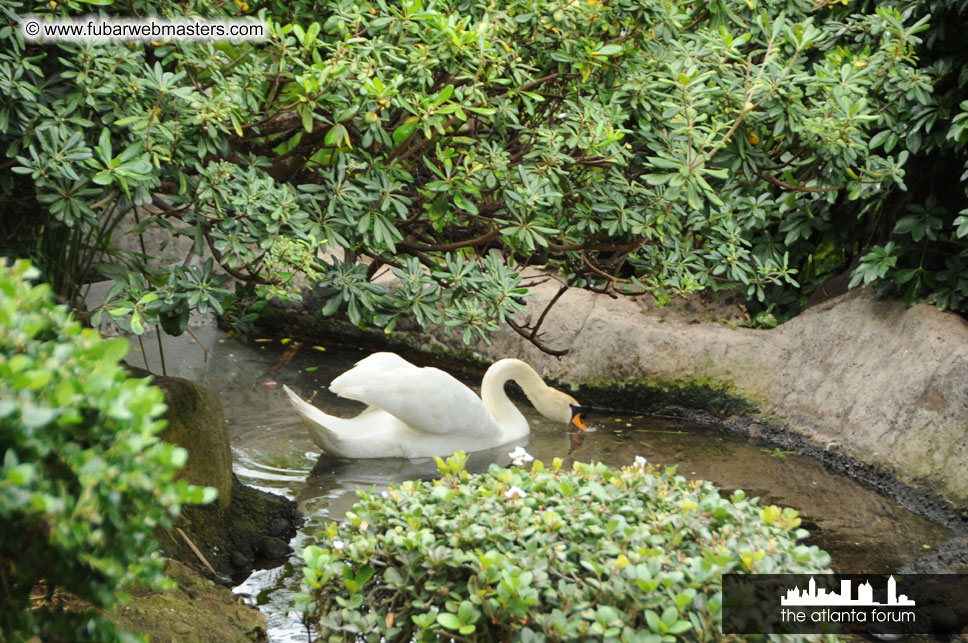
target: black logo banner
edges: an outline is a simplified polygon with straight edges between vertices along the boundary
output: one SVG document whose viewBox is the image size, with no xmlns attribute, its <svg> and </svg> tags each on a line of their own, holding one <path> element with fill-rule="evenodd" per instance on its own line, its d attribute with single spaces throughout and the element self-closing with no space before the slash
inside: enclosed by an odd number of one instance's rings
<svg viewBox="0 0 968 643">
<path fill-rule="evenodd" d="M 968 628 L 968 575 L 899 574 L 895 575 L 868 574 L 762 575 L 724 574 L 723 579 L 723 615 L 722 630 L 724 634 L 888 634 L 945 636 L 962 632 Z"/>
</svg>

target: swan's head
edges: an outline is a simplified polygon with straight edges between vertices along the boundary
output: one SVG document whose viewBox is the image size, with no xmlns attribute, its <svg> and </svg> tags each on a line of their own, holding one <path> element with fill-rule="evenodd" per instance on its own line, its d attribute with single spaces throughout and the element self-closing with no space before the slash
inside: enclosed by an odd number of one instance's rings
<svg viewBox="0 0 968 643">
<path fill-rule="evenodd" d="M 538 412 L 548 419 L 570 425 L 582 431 L 586 431 L 590 428 L 583 422 L 581 406 L 575 398 L 559 390 L 547 386 L 543 391 L 531 396 L 531 402 Z"/>
</svg>

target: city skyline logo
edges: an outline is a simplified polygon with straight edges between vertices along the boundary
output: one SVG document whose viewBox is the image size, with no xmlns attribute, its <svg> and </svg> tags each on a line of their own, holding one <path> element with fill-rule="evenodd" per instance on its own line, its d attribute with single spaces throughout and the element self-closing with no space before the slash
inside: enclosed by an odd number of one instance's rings
<svg viewBox="0 0 968 643">
<path fill-rule="evenodd" d="M 931 636 L 930 640 L 947 640 L 951 633 L 963 630 L 968 623 L 968 574 L 836 573 L 813 571 L 799 574 L 755 574 L 723 573 L 722 630 L 724 635 L 768 634 L 772 635 L 801 634 L 895 634 L 907 636 Z"/>
<path fill-rule="evenodd" d="M 811 576 L 807 588 L 801 590 L 796 586 L 780 595 L 781 601 L 781 606 L 843 606 L 866 607 L 910 607 L 916 605 L 915 601 L 903 594 L 897 595 L 897 582 L 892 574 L 887 581 L 887 603 L 882 603 L 873 600 L 873 588 L 869 581 L 859 585 L 857 589 L 857 597 L 852 599 L 852 584 L 850 580 L 841 580 L 840 592 L 834 592 L 828 593 L 825 588 L 817 588 L 815 578 Z"/>
</svg>

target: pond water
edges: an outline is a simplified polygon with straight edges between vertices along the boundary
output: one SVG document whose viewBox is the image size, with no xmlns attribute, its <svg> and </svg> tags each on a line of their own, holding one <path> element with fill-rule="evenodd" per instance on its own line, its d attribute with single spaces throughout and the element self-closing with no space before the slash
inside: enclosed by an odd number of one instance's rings
<svg viewBox="0 0 968 643">
<path fill-rule="evenodd" d="M 597 461 L 616 466 L 628 464 L 639 454 L 656 464 L 676 465 L 681 475 L 713 481 L 722 490 L 741 489 L 768 504 L 795 507 L 811 532 L 810 541 L 831 553 L 835 570 L 844 573 L 890 573 L 948 539 L 950 532 L 813 460 L 745 439 L 716 426 L 691 424 L 654 417 L 597 415 L 587 418 L 596 431 L 580 435 L 542 418 L 524 405 L 533 433 L 521 443 L 532 455 L 548 463 L 556 456 L 567 461 Z M 236 472 L 245 483 L 295 500 L 307 522 L 291 544 L 298 553 L 328 521 L 339 520 L 355 501 L 357 487 L 381 489 L 406 479 L 434 476 L 436 469 L 432 461 L 344 461 L 321 455 L 281 390 L 285 383 L 306 398 L 318 391 L 313 402 L 329 412 L 350 417 L 363 406 L 337 397 L 324 388 L 332 379 L 370 352 L 357 349 L 272 340 L 244 345 L 228 340 L 213 327 L 193 329 L 204 350 L 189 338 L 164 338 L 167 374 L 193 379 L 220 393 L 232 441 Z M 284 565 L 256 571 L 234 591 L 249 595 L 268 617 L 270 640 L 275 642 L 306 641 L 306 633 L 291 609 L 291 596 L 298 589 L 301 570 L 295 555 Z M 161 371 L 156 342 L 153 335 L 128 355 L 129 363 Z M 492 461 L 504 466 L 515 443 L 471 456 L 469 469 L 484 470 Z M 479 373 L 463 380 L 473 387 L 479 384 Z M 410 360 L 420 364 L 427 356 L 406 355 Z"/>
</svg>

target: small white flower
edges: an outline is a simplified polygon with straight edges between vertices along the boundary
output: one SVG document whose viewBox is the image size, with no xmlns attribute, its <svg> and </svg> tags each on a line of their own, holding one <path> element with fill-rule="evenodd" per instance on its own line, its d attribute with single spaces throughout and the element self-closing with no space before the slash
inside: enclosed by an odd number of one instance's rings
<svg viewBox="0 0 968 643">
<path fill-rule="evenodd" d="M 512 463 L 516 466 L 521 466 L 526 463 L 534 460 L 534 457 L 527 452 L 523 447 L 518 446 L 515 450 L 509 453 L 509 457 L 512 459 Z"/>
<path fill-rule="evenodd" d="M 637 455 L 634 460 L 633 466 L 635 467 L 644 469 L 647 464 L 647 460 L 644 456 Z"/>
<path fill-rule="evenodd" d="M 343 541 L 339 540 L 334 540 L 332 543 L 332 547 L 337 550 L 341 550 L 343 549 L 345 545 Z"/>
<path fill-rule="evenodd" d="M 519 498 L 526 498 L 527 494 L 524 490 L 516 486 L 512 486 L 505 494 L 505 498 L 512 499 L 516 497 Z"/>
<path fill-rule="evenodd" d="M 381 493 L 381 497 L 385 499 L 391 498 L 388 492 L 386 491 L 382 491 Z"/>
</svg>

